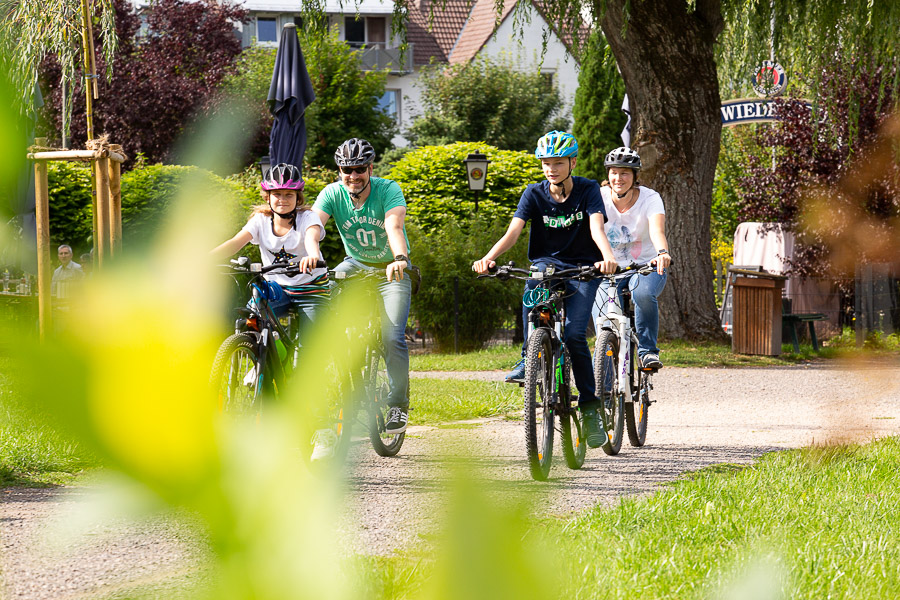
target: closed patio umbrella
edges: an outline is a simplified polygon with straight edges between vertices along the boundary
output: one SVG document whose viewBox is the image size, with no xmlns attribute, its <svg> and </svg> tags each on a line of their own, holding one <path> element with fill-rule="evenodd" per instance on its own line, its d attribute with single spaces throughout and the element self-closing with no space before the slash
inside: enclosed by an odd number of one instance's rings
<svg viewBox="0 0 900 600">
<path fill-rule="evenodd" d="M 315 99 L 315 94 L 307 71 L 294 24 L 287 24 L 283 27 L 267 101 L 270 110 L 274 117 L 274 121 L 270 136 L 270 161 L 272 165 L 283 163 L 293 164 L 302 170 L 302 161 L 307 145 L 307 141 L 304 114 L 306 109 Z"/>
</svg>

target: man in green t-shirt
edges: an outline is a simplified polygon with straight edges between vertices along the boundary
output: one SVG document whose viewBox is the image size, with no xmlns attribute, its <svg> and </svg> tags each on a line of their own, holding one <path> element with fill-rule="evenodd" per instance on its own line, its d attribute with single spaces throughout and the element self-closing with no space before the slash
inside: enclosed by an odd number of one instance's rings
<svg viewBox="0 0 900 600">
<path fill-rule="evenodd" d="M 329 185 L 321 191 L 313 207 L 324 227 L 330 217 L 334 217 L 347 254 L 346 259 L 335 268 L 339 271 L 384 270 L 387 278 L 380 284 L 382 333 L 390 390 L 388 402 L 390 408 L 385 425 L 387 434 L 397 434 L 405 431 L 408 419 L 409 400 L 408 387 L 409 357 L 405 331 L 410 308 L 411 286 L 409 275 L 403 272 L 409 265 L 409 245 L 404 226 L 406 203 L 399 185 L 393 181 L 372 176 L 372 164 L 375 158 L 374 148 L 365 140 L 354 138 L 344 141 L 334 154 L 339 169 L 340 181 Z"/>
</svg>

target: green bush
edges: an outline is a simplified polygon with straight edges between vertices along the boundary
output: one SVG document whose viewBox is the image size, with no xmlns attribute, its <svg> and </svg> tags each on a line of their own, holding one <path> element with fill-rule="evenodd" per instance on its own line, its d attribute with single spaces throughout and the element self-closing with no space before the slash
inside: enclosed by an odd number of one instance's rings
<svg viewBox="0 0 900 600">
<path fill-rule="evenodd" d="M 385 92 L 386 71 L 362 70 L 361 52 L 352 48 L 344 41 L 339 39 L 337 28 L 332 28 L 324 35 L 318 31 L 299 31 L 299 39 L 316 98 L 304 113 L 308 140 L 305 162 L 314 166 L 333 165 L 334 150 L 345 140 L 354 137 L 364 138 L 371 142 L 379 155 L 389 148 L 396 129 L 394 119 L 378 107 L 379 101 Z M 251 46 L 238 58 L 236 72 L 223 80 L 222 90 L 248 108 L 254 116 L 250 134 L 252 152 L 259 154 L 268 154 L 268 139 L 272 118 L 265 103 L 275 62 L 275 50 L 258 46 Z"/>
<path fill-rule="evenodd" d="M 51 255 L 55 257 L 55 248 L 61 244 L 67 244 L 73 247 L 76 263 L 80 254 L 92 250 L 92 196 L 91 171 L 88 163 L 61 161 L 52 161 L 47 163 L 48 167 L 49 212 L 51 247 Z"/>
<path fill-rule="evenodd" d="M 459 351 L 470 351 L 482 348 L 498 328 L 513 321 L 521 305 L 522 285 L 518 282 L 501 282 L 492 278 L 478 279 L 471 267 L 474 260 L 481 258 L 502 235 L 508 223 L 499 220 L 492 225 L 478 219 L 470 219 L 460 223 L 452 222 L 429 233 L 414 225 L 408 225 L 407 230 L 413 250 L 413 261 L 422 271 L 422 283 L 419 293 L 412 298 L 412 314 L 422 328 L 432 334 L 439 351 L 452 351 L 454 347 L 454 284 L 458 277 L 459 304 Z M 503 261 L 514 260 L 520 265 L 526 265 L 527 231 L 520 239 L 516 246 L 502 257 Z"/>
<path fill-rule="evenodd" d="M 556 83 L 548 84 L 546 77 L 535 68 L 526 67 L 509 55 L 493 57 L 480 56 L 466 63 L 450 65 L 433 64 L 421 70 L 417 85 L 421 88 L 424 114 L 417 116 L 405 135 L 415 146 L 438 145 L 458 141 L 485 141 L 500 148 L 512 150 L 533 150 L 539 137 L 557 126 L 567 130 L 568 120 L 561 115 L 563 105 Z"/>
<path fill-rule="evenodd" d="M 528 152 L 500 150 L 485 143 L 460 142 L 444 146 L 428 146 L 419 148 L 404 155 L 391 171 L 390 178 L 401 184 L 408 206 L 408 220 L 429 233 L 445 227 L 451 223 L 465 223 L 474 215 L 474 193 L 469 191 L 464 160 L 468 154 L 479 151 L 485 154 L 491 162 L 488 168 L 486 187 L 479 197 L 478 219 L 489 224 L 502 222 L 505 227 L 513 214 L 526 185 L 543 179 L 540 163 Z M 419 249 L 413 244 L 413 253 Z"/>
<path fill-rule="evenodd" d="M 123 243 L 126 248 L 141 246 L 152 240 L 161 229 L 171 204 L 178 195 L 181 188 L 195 178 L 200 178 L 204 190 L 221 201 L 221 210 L 236 232 L 246 220 L 246 192 L 238 184 L 223 179 L 208 171 L 192 166 L 167 165 L 155 164 L 134 169 L 122 175 L 121 189 L 122 199 Z"/>
</svg>

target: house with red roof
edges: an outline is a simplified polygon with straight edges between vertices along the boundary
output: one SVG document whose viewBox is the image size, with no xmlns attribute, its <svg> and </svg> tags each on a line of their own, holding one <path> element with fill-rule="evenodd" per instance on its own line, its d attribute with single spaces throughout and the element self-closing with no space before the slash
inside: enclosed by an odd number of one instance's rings
<svg viewBox="0 0 900 600">
<path fill-rule="evenodd" d="M 396 117 L 401 132 L 410 126 L 414 117 L 424 112 L 420 102 L 421 91 L 416 85 L 420 69 L 432 62 L 448 64 L 466 63 L 477 56 L 499 57 L 504 54 L 523 69 L 538 69 L 558 86 L 565 105 L 564 112 L 571 116 L 578 75 L 578 62 L 571 53 L 571 40 L 559 35 L 548 23 L 541 8 L 541 0 L 531 0 L 535 9 L 527 22 L 517 24 L 514 11 L 516 0 L 504 0 L 503 9 L 498 14 L 496 0 L 447 0 L 444 4 L 430 0 L 411 0 L 406 37 L 410 48 L 406 53 L 400 52 L 401 40 L 391 34 L 393 3 L 385 0 L 361 0 L 354 11 L 353 3 L 325 0 L 325 10 L 331 25 L 337 27 L 341 38 L 360 49 L 364 69 L 389 69 L 385 95 L 380 100 L 381 107 Z M 241 3 L 250 13 L 251 20 L 240 31 L 244 45 L 255 43 L 277 45 L 284 24 L 293 23 L 303 27 L 297 0 L 245 0 Z M 544 30 L 550 28 L 547 50 L 541 52 Z M 405 146 L 406 140 L 399 136 L 393 142 Z M 584 27 L 583 36 L 589 35 L 589 29 Z"/>
</svg>

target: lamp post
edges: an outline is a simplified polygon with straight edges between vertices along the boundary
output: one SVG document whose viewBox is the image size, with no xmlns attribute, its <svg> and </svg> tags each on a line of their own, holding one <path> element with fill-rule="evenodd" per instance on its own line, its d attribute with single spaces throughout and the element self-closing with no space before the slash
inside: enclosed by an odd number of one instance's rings
<svg viewBox="0 0 900 600">
<path fill-rule="evenodd" d="M 484 154 L 477 152 L 475 153 L 470 153 L 464 161 L 466 165 L 469 189 L 475 193 L 475 213 L 478 209 L 478 196 L 480 192 L 484 190 L 486 181 L 487 169 L 490 162 Z"/>
<path fill-rule="evenodd" d="M 262 178 L 264 179 L 271 166 L 270 158 L 268 155 L 262 157 L 259 161 L 259 165 L 261 170 Z"/>
</svg>

